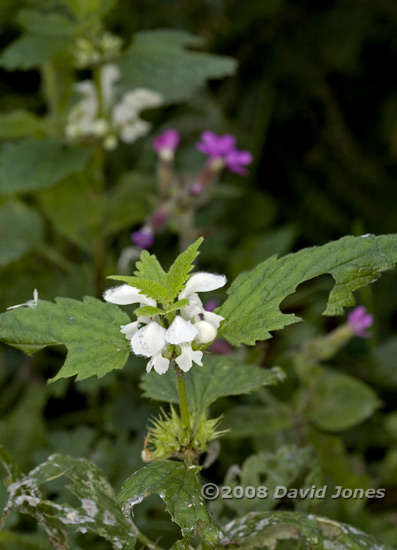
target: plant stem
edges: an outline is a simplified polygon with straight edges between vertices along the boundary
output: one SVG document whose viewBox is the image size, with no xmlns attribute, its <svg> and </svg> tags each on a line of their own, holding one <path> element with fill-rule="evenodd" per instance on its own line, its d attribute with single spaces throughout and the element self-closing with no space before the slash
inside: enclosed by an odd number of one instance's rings
<svg viewBox="0 0 397 550">
<path fill-rule="evenodd" d="M 131 519 L 132 530 L 137 539 L 145 546 L 151 550 L 164 550 L 163 548 L 152 541 L 141 532 L 132 520 Z"/>
<path fill-rule="evenodd" d="M 57 75 L 53 65 L 49 60 L 41 65 L 41 73 L 43 84 L 43 91 L 45 98 L 52 125 L 52 132 L 56 137 L 62 133 L 59 125 L 59 97 L 57 79 Z"/>
<path fill-rule="evenodd" d="M 191 425 L 190 422 L 190 416 L 187 402 L 185 382 L 184 379 L 184 374 L 178 366 L 174 365 L 174 368 L 176 373 L 178 393 L 179 398 L 181 418 L 186 427 L 190 430 Z"/>
</svg>

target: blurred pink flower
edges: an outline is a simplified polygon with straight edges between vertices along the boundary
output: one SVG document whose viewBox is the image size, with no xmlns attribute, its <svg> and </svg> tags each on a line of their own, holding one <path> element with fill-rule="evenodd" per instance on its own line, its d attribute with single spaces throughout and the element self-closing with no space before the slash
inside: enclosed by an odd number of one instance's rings
<svg viewBox="0 0 397 550">
<path fill-rule="evenodd" d="M 370 332 L 364 330 L 372 326 L 374 319 L 372 314 L 368 314 L 364 306 L 358 306 L 348 314 L 347 322 L 354 334 L 359 337 L 366 338 L 370 337 Z"/>
<path fill-rule="evenodd" d="M 169 129 L 160 134 L 154 139 L 153 143 L 153 147 L 156 153 L 164 160 L 172 160 L 175 151 L 178 146 L 180 138 L 179 132 L 174 129 Z"/>
<path fill-rule="evenodd" d="M 236 140 L 234 136 L 230 134 L 225 134 L 220 136 L 210 131 L 204 131 L 201 135 L 201 139 L 202 141 L 197 144 L 196 148 L 209 156 L 210 165 L 220 163 L 221 167 L 225 166 L 232 171 L 243 175 L 247 175 L 249 171 L 243 166 L 248 165 L 252 162 L 253 158 L 250 152 L 236 149 Z"/>
<path fill-rule="evenodd" d="M 139 248 L 143 249 L 147 249 L 154 245 L 154 236 L 151 228 L 147 227 L 143 227 L 131 235 L 131 241 Z"/>
</svg>

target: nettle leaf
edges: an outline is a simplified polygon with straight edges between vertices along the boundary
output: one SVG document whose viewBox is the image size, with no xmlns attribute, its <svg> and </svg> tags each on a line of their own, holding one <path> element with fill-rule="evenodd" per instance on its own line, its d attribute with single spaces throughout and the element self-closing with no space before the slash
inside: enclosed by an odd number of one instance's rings
<svg viewBox="0 0 397 550">
<path fill-rule="evenodd" d="M 228 57 L 204 53 L 188 51 L 184 48 L 191 46 L 197 47 L 202 42 L 201 38 L 183 31 L 175 30 L 153 30 L 136 33 L 131 46 L 121 55 L 118 62 L 125 84 L 126 89 L 133 87 L 143 87 L 158 91 L 162 94 L 165 101 L 173 102 L 188 99 L 197 88 L 205 83 L 207 79 L 221 78 L 233 74 L 236 68 L 236 61 Z"/>
<path fill-rule="evenodd" d="M 17 201 L 12 200 L 4 203 L 0 206 L 0 266 L 4 266 L 22 257 L 31 250 L 42 243 L 43 237 L 43 224 L 39 215 L 36 211 L 22 203 Z"/>
<path fill-rule="evenodd" d="M 136 277 L 145 278 L 157 281 L 163 285 L 165 285 L 167 280 L 167 276 L 163 269 L 161 265 L 158 261 L 155 255 L 151 255 L 150 253 L 143 249 L 140 256 L 140 260 L 136 264 L 137 271 L 133 272 Z"/>
<path fill-rule="evenodd" d="M 8 311 L 0 315 L 0 340 L 28 354 L 32 354 L 47 346 L 63 344 L 67 347 L 68 353 L 65 363 L 57 375 L 50 382 L 77 375 L 77 380 L 82 380 L 94 375 L 101 377 L 115 369 L 120 369 L 125 365 L 130 351 L 128 342 L 120 331 L 120 326 L 130 322 L 129 317 L 116 306 L 87 296 L 83 302 L 67 298 L 57 298 L 54 303 L 39 300 L 36 306 L 28 308 L 22 307 Z"/>
<path fill-rule="evenodd" d="M 128 284 L 141 290 L 145 295 L 150 297 L 162 303 L 167 301 L 167 292 L 164 286 L 160 283 L 156 281 L 148 279 L 144 279 L 139 277 L 112 275 L 107 278 L 114 280 L 122 281 Z"/>
<path fill-rule="evenodd" d="M 0 57 L 0 66 L 7 70 L 28 70 L 37 67 L 43 63 L 50 60 L 68 45 L 68 39 L 60 36 L 45 36 L 32 34 L 28 33 L 17 39 L 7 46 Z"/>
<path fill-rule="evenodd" d="M 200 237 L 182 253 L 177 258 L 170 268 L 167 274 L 166 287 L 169 301 L 174 299 L 185 286 L 185 284 L 190 272 L 194 267 L 193 263 L 195 259 L 199 254 L 198 249 L 203 240 L 202 236 Z"/>
<path fill-rule="evenodd" d="M 195 366 L 185 374 L 185 381 L 188 401 L 191 409 L 199 416 L 218 398 L 233 395 L 246 394 L 258 389 L 265 385 L 275 385 L 283 381 L 285 376 L 282 370 L 276 366 L 271 369 L 263 369 L 259 367 L 244 364 L 234 359 L 227 357 L 205 355 L 203 359 L 203 367 Z M 144 396 L 160 401 L 179 403 L 175 374 L 171 368 L 167 373 L 159 377 L 156 373 L 148 373 L 143 379 L 141 386 L 144 391 Z"/>
<path fill-rule="evenodd" d="M 55 548 L 68 549 L 66 528 L 83 533 L 93 533 L 102 537 L 112 543 L 114 549 L 133 550 L 135 543 L 132 523 L 124 515 L 115 501 L 113 490 L 102 471 L 97 468 L 93 463 L 85 459 L 54 454 L 46 461 L 8 487 L 9 495 L 9 500 L 6 506 L 7 510 L 16 509 L 20 512 L 35 517 L 45 529 Z M 81 506 L 77 508 L 47 500 L 41 490 L 41 486 L 46 483 L 62 477 L 72 482 L 65 487 L 80 500 Z"/>
<path fill-rule="evenodd" d="M 209 514 L 201 494 L 197 475 L 200 468 L 196 466 L 188 468 L 182 462 L 158 460 L 136 472 L 125 482 L 117 498 L 123 509 L 124 513 L 128 514 L 133 507 L 151 494 L 157 494 L 165 502 L 167 511 L 171 516 L 173 521 L 179 525 L 184 536 L 191 536 L 194 531 L 198 531 L 201 537 L 210 544 L 214 545 L 222 533 L 220 528 Z"/>
<path fill-rule="evenodd" d="M 17 139 L 28 136 L 37 136 L 44 135 L 45 131 L 45 121 L 30 111 L 26 111 L 21 109 L 22 110 L 14 110 L 7 113 L 0 113 L 0 139 L 8 140 L 9 139 Z"/>
<path fill-rule="evenodd" d="M 184 307 L 188 305 L 189 304 L 189 300 L 187 299 L 181 299 L 166 308 L 166 313 L 169 313 L 175 311 Z"/>
<path fill-rule="evenodd" d="M 335 285 L 329 297 L 325 315 L 336 315 L 343 314 L 343 308 L 355 304 L 353 292 L 377 280 L 381 272 L 391 268 L 397 260 L 397 235 L 372 236 L 367 235 L 359 237 L 348 236 L 319 247 L 308 248 L 281 258 L 273 257 L 266 260 L 252 270 L 237 277 L 228 291 L 229 297 L 216 312 L 225 317 L 219 331 L 232 345 L 244 344 L 254 345 L 257 340 L 264 340 L 271 337 L 270 331 L 278 330 L 302 319 L 292 314 L 283 314 L 280 310 L 280 305 L 284 298 L 293 293 L 299 284 L 318 276 L 329 273 L 335 279 Z"/>
<path fill-rule="evenodd" d="M 381 403 L 377 395 L 370 386 L 359 380 L 343 373 L 329 372 L 323 374 L 316 384 L 313 389 L 308 407 L 308 412 L 310 420 L 323 430 L 338 431 L 349 429 L 353 427 L 371 416 Z"/>
<path fill-rule="evenodd" d="M 279 511 L 281 512 L 254 512 L 230 522 L 224 528 L 225 536 L 220 543 L 224 546 L 232 546 L 246 549 L 257 548 L 267 548 L 274 550 L 280 540 L 292 540 L 295 548 L 300 542 L 319 550 L 324 550 L 332 548 L 336 550 L 360 550 L 364 548 L 382 550 L 392 550 L 391 546 L 380 544 L 371 536 L 349 525 L 311 514 L 309 516 L 295 512 Z"/>
<path fill-rule="evenodd" d="M 68 176 L 84 169 L 92 152 L 88 149 L 72 149 L 64 146 L 59 142 L 50 138 L 44 139 L 29 139 L 10 145 L 1 152 L 0 159 L 1 170 L 0 175 L 0 193 L 7 194 L 32 191 L 53 186 Z"/>
<path fill-rule="evenodd" d="M 134 310 L 134 314 L 138 317 L 139 316 L 146 316 L 150 317 L 156 315 L 164 315 L 165 311 L 159 308 L 151 306 L 144 306 Z"/>
</svg>

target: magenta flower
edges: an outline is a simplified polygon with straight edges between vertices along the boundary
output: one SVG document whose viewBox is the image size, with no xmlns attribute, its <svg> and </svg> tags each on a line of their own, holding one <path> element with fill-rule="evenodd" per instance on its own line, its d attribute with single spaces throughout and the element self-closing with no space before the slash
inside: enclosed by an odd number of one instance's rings
<svg viewBox="0 0 397 550">
<path fill-rule="evenodd" d="M 132 242 L 139 248 L 143 249 L 147 249 L 154 245 L 154 238 L 153 233 L 151 229 L 147 227 L 143 227 L 132 234 L 131 237 Z"/>
<path fill-rule="evenodd" d="M 370 337 L 370 332 L 364 330 L 372 326 L 374 319 L 372 314 L 368 314 L 364 306 L 358 306 L 348 314 L 347 322 L 349 326 L 355 335 L 359 337 L 366 338 Z"/>
<path fill-rule="evenodd" d="M 208 301 L 204 304 L 204 308 L 206 311 L 213 312 L 219 305 L 219 301 L 215 299 L 213 299 Z"/>
<path fill-rule="evenodd" d="M 179 144 L 180 136 L 178 131 L 174 129 L 169 129 L 160 134 L 154 139 L 153 143 L 153 147 L 156 153 L 164 160 L 173 160 L 174 153 Z"/>
<path fill-rule="evenodd" d="M 196 148 L 209 156 L 209 162 L 211 166 L 215 166 L 219 165 L 220 168 L 225 166 L 232 171 L 243 175 L 247 175 L 249 171 L 243 166 L 251 164 L 253 158 L 251 153 L 248 151 L 241 151 L 235 148 L 236 140 L 234 136 L 230 134 L 226 134 L 219 136 L 210 131 L 206 131 L 201 134 L 201 139 L 202 141 L 197 144 Z"/>
</svg>

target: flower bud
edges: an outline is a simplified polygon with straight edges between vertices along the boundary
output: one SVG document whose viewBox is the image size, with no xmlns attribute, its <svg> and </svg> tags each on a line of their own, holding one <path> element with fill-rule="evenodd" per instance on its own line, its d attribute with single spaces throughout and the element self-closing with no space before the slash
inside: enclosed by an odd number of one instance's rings
<svg viewBox="0 0 397 550">
<path fill-rule="evenodd" d="M 217 332 L 216 328 L 210 323 L 203 320 L 194 323 L 195 328 L 197 329 L 199 333 L 195 339 L 195 343 L 206 344 L 212 342 L 216 338 Z"/>
</svg>

